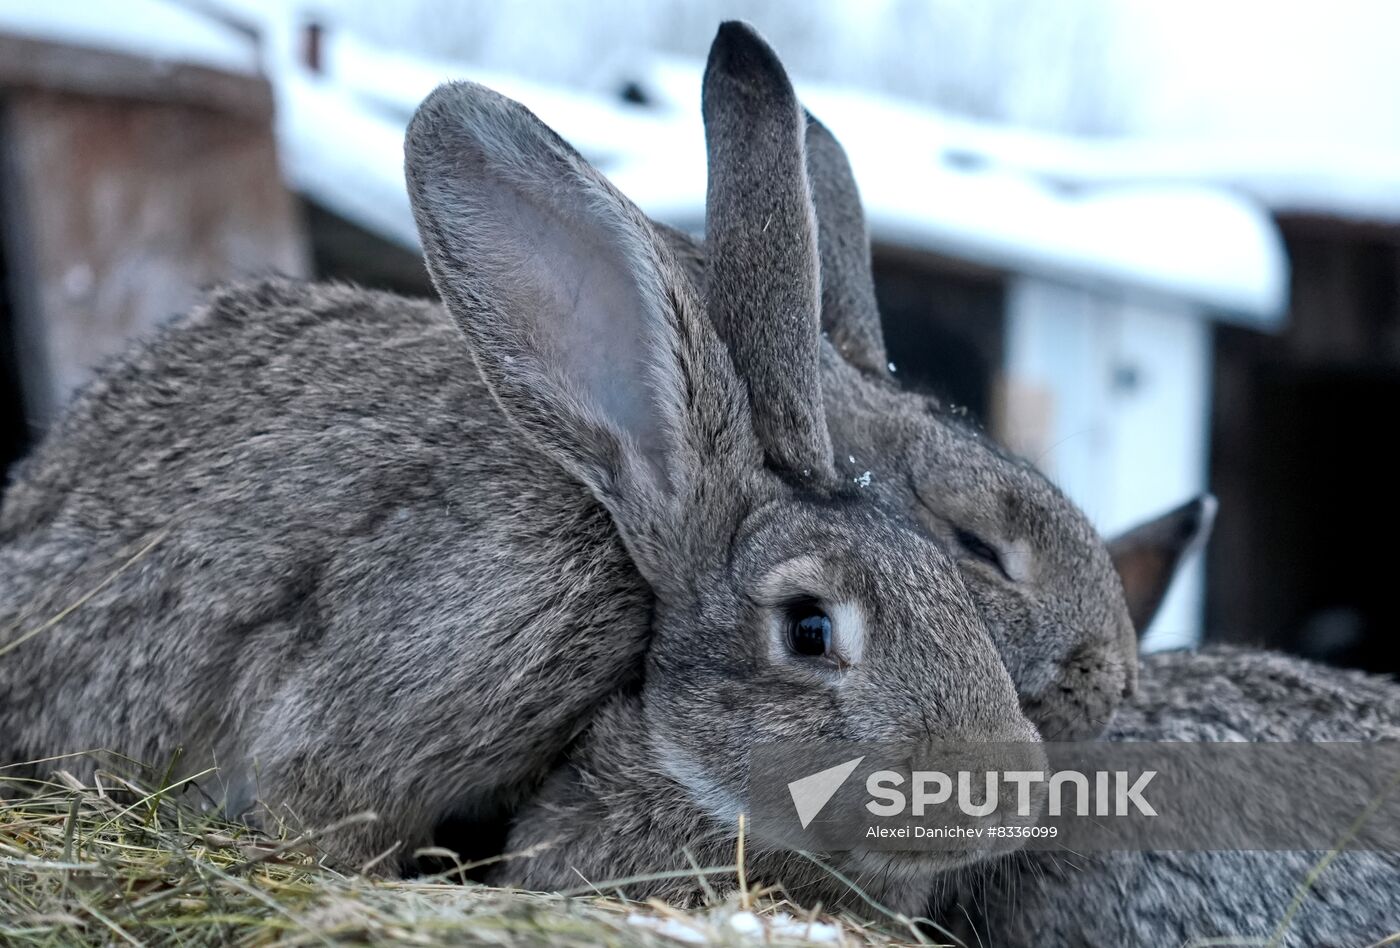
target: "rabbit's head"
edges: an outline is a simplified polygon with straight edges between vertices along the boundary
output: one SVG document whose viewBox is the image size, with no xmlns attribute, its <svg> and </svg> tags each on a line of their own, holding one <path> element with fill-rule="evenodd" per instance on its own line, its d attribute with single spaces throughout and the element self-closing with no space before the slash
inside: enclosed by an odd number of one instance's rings
<svg viewBox="0 0 1400 948">
<path fill-rule="evenodd" d="M 1004 667 L 952 561 L 918 524 L 836 470 L 822 399 L 816 229 L 804 162 L 804 117 L 773 51 L 746 27 L 727 23 L 716 39 L 706 74 L 704 112 L 712 152 L 707 211 L 710 269 L 704 306 L 652 223 L 523 106 L 473 84 L 443 85 L 421 105 L 407 132 L 405 169 L 430 272 L 498 403 L 540 450 L 540 464 L 561 464 L 606 508 L 633 563 L 656 594 L 642 702 L 661 762 L 711 814 L 727 816 L 745 786 L 743 749 L 768 739 L 1036 741 Z"/>
<path fill-rule="evenodd" d="M 838 473 L 913 516 L 951 552 L 1014 681 L 1029 716 L 1047 739 L 1079 739 L 1097 735 L 1136 680 L 1136 643 L 1132 619 L 1166 587 L 1160 572 L 1136 571 L 1120 582 L 1107 548 L 1082 512 L 1029 463 L 1012 455 L 929 396 L 900 389 L 890 372 L 874 293 L 868 235 L 856 185 L 841 144 L 813 117 L 807 116 L 806 157 L 818 227 L 823 325 L 823 390 Z M 712 277 L 692 262 L 692 278 L 705 285 Z M 673 246 L 694 248 L 686 237 L 671 233 Z M 733 345 L 741 341 L 721 326 L 721 335 Z M 681 259 L 700 260 L 693 249 Z"/>
<path fill-rule="evenodd" d="M 831 365 L 829 404 L 839 399 L 861 407 L 838 414 L 830 411 L 833 438 L 854 460 L 846 473 L 863 477 L 890 503 L 908 511 L 951 552 L 1016 685 L 1025 710 L 1047 740 L 1088 739 L 1101 731 L 1122 699 L 1131 693 L 1136 681 L 1136 639 L 1120 582 L 1104 544 L 1080 510 L 1027 462 L 1013 456 L 925 396 L 871 383 L 849 365 Z"/>
</svg>

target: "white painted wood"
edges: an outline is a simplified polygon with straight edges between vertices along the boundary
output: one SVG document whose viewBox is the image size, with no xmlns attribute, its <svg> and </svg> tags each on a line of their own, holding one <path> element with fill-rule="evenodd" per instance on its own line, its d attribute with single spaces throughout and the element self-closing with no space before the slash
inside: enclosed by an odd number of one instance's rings
<svg viewBox="0 0 1400 948">
<path fill-rule="evenodd" d="M 1209 320 L 1187 305 L 1127 300 L 1029 277 L 1012 279 L 1008 295 L 1006 373 L 998 429 L 1012 446 L 1031 458 L 1084 509 L 1098 528 L 1109 537 L 1206 490 L 1211 343 Z M 1192 645 L 1200 642 L 1203 587 L 1202 565 L 1196 561 L 1183 570 L 1152 627 L 1145 646 L 1150 649 Z"/>
</svg>

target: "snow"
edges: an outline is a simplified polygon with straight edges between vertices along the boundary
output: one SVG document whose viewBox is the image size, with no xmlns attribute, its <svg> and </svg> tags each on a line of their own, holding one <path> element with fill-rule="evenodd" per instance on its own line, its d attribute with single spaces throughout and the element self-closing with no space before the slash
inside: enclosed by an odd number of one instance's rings
<svg viewBox="0 0 1400 948">
<path fill-rule="evenodd" d="M 1267 215 L 1252 202 L 1208 184 L 1075 180 L 1073 188 L 1005 161 L 967 160 L 967 125 L 894 99 L 799 82 L 799 94 L 844 143 L 852 162 L 875 241 L 1075 283 L 1164 294 L 1247 319 L 1271 321 L 1286 305 L 1287 268 L 1279 237 Z M 630 74 L 651 96 L 653 104 L 642 106 L 449 63 L 436 63 L 372 47 L 341 31 L 325 36 L 325 76 L 312 77 L 293 66 L 275 74 L 283 114 L 279 128 L 293 185 L 336 211 L 409 247 L 417 245 L 403 187 L 399 143 L 411 111 L 435 86 L 449 77 L 480 82 L 526 105 L 572 144 L 650 216 L 696 232 L 703 226 L 706 176 L 703 127 L 699 115 L 700 64 L 660 59 L 644 62 Z"/>
<path fill-rule="evenodd" d="M 1313 208 L 1326 198 L 1351 212 L 1400 216 L 1400 187 L 1382 189 L 1389 199 L 1377 200 L 1376 181 L 1395 181 L 1400 160 L 1317 149 L 1312 154 L 1072 138 L 964 120 L 884 95 L 798 81 L 799 95 L 845 144 L 860 187 L 874 241 L 1111 292 L 1153 293 L 1235 318 L 1266 323 L 1276 320 L 1286 305 L 1287 265 L 1278 233 L 1264 207 Z M 706 177 L 704 134 L 699 112 L 700 62 L 640 54 L 599 66 L 616 76 L 594 87 L 617 89 L 627 80 L 645 89 L 650 102 L 641 106 L 598 91 L 586 92 L 373 47 L 343 29 L 324 34 L 322 75 L 312 75 L 297 62 L 298 21 L 292 8 L 263 0 L 216 0 L 215 5 L 261 28 L 265 68 L 277 94 L 277 126 L 284 167 L 292 186 L 341 215 L 408 248 L 418 247 L 402 175 L 402 134 L 413 109 L 437 84 L 450 78 L 475 80 L 525 104 L 573 145 L 649 215 L 695 233 L 703 229 Z M 120 18 L 105 16 L 98 0 L 41 6 L 8 4 L 0 14 L 0 29 L 242 71 L 256 71 L 258 54 L 241 34 L 191 10 L 155 0 L 131 0 Z M 1350 188 L 1334 186 L 1339 167 Z"/>
<path fill-rule="evenodd" d="M 1179 0 L 1173 3 L 1118 3 L 1119 21 L 1109 39 L 1136 62 L 1125 99 L 1124 125 L 1159 138 L 1224 139 L 1272 143 L 1286 152 L 1324 142 L 1341 152 L 1400 147 L 1400 111 L 1394 107 L 1394 91 L 1400 83 L 1400 57 L 1395 56 L 1395 37 L 1400 34 L 1400 4 L 1379 0 L 1333 0 L 1327 3 L 1280 3 L 1275 0 Z M 1262 168 L 1274 167 L 1267 153 Z"/>
<path fill-rule="evenodd" d="M 663 918 L 647 915 L 633 914 L 628 916 L 628 923 L 634 926 L 647 929 L 666 937 L 689 944 L 704 944 L 711 940 L 709 936 L 699 928 L 677 918 Z"/>
<path fill-rule="evenodd" d="M 113 51 L 165 61 L 186 63 L 242 74 L 258 73 L 258 53 L 252 39 L 199 13 L 162 0 L 122 0 L 119 15 L 115 15 L 110 0 L 64 0 L 44 3 L 9 0 L 0 4 L 0 32 L 62 44 Z"/>
<path fill-rule="evenodd" d="M 404 122 L 369 110 L 337 86 L 300 73 L 288 73 L 277 84 L 277 133 L 284 172 L 292 187 L 345 218 L 400 245 L 416 249 L 419 244 L 402 173 Z"/>
<path fill-rule="evenodd" d="M 1210 137 L 1162 139 L 1130 138 L 1087 140 L 963 122 L 950 123 L 959 151 L 989 166 L 1032 176 L 1060 187 L 1156 185 L 1163 184 L 1218 186 L 1250 197 L 1276 212 L 1310 213 L 1385 224 L 1400 223 L 1400 147 L 1377 144 L 1362 148 L 1332 139 L 1252 136 L 1248 138 Z"/>
<path fill-rule="evenodd" d="M 353 98 L 405 123 L 419 103 L 439 84 L 450 79 L 469 79 L 522 103 L 572 145 L 636 203 L 655 218 L 696 231 L 703 222 L 706 173 L 704 136 L 699 117 L 698 84 L 693 104 L 658 110 L 526 80 L 513 76 L 447 63 L 435 63 L 371 47 L 348 34 L 338 33 L 328 38 L 325 47 L 326 72 Z"/>
<path fill-rule="evenodd" d="M 845 88 L 797 82 L 800 98 L 843 143 L 859 184 L 873 239 L 939 253 L 1011 271 L 1155 291 L 1247 316 L 1270 320 L 1286 305 L 1287 263 L 1277 231 L 1258 205 L 1202 177 L 1192 180 L 1125 174 L 1114 157 L 1094 157 L 1111 148 L 1098 141 L 1074 139 L 951 118 L 926 108 Z M 656 63 L 650 74 L 659 93 L 672 103 L 699 100 L 699 71 L 675 61 Z M 1083 172 L 1065 182 L 1040 173 L 1042 154 L 1089 156 L 1073 167 Z"/>
<path fill-rule="evenodd" d="M 790 942 L 794 941 L 812 944 L 841 944 L 845 940 L 839 926 L 829 923 L 802 920 L 783 912 L 761 915 L 748 911 L 738 911 L 726 917 L 678 916 L 665 918 L 637 913 L 627 916 L 628 923 L 683 943 L 700 945 L 713 943 L 732 944 L 734 935 L 761 944 L 768 943 L 776 939 Z"/>
</svg>

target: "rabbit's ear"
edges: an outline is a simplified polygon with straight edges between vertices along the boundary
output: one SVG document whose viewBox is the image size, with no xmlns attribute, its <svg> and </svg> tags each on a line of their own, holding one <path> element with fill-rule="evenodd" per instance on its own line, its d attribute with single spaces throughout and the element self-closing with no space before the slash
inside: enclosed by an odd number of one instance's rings
<svg viewBox="0 0 1400 948">
<path fill-rule="evenodd" d="M 674 502 L 710 451 L 731 461 L 735 471 L 762 463 L 739 385 L 708 322 L 646 218 L 563 141 L 522 106 L 479 85 L 460 83 L 441 86 L 419 107 L 405 140 L 405 167 L 411 201 L 431 276 L 467 340 L 479 369 L 506 414 L 608 506 L 625 537 L 651 528 L 658 512 L 675 511 Z"/>
<path fill-rule="evenodd" d="M 747 25 L 728 21 L 721 26 L 711 48 L 703 82 L 702 103 L 709 162 L 706 219 L 706 294 L 709 315 L 730 353 L 739 376 L 749 389 L 755 430 L 771 464 L 796 475 L 830 475 L 833 456 L 821 397 L 819 315 L 820 298 L 816 229 L 804 158 L 805 118 L 787 76 L 772 49 Z"/>
<path fill-rule="evenodd" d="M 1144 634 L 1164 599 L 1178 567 L 1187 556 L 1203 546 L 1208 538 L 1218 504 L 1213 496 L 1206 494 L 1128 531 L 1109 541 L 1107 545 L 1113 563 L 1122 581 L 1130 616 L 1140 638 Z"/>
<path fill-rule="evenodd" d="M 882 378 L 890 375 L 873 280 L 870 242 L 858 189 L 844 149 L 826 127 L 808 112 L 806 134 L 806 164 L 817 221 L 821 279 L 821 326 L 840 354 L 859 369 Z"/>
</svg>

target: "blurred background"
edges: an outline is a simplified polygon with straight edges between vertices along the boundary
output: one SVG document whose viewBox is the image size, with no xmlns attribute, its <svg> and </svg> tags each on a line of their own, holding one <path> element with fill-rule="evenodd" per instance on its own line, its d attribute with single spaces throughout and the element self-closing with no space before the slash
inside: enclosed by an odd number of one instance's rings
<svg viewBox="0 0 1400 948">
<path fill-rule="evenodd" d="M 1209 551 L 1173 592 L 1149 639 L 1154 648 L 1217 640 L 1269 645 L 1345 665 L 1400 672 L 1400 606 L 1391 582 L 1400 517 L 1391 448 L 1400 400 L 1400 5 L 1383 0 L 1281 5 L 1263 0 L 873 0 L 869 2 L 538 0 L 531 2 L 224 0 L 0 0 L 0 466 L 22 457 L 97 363 L 131 337 L 188 306 L 208 283 L 264 272 L 345 279 L 417 294 L 429 294 L 401 176 L 401 132 L 416 103 L 442 79 L 475 78 L 529 105 L 653 217 L 698 232 L 703 224 L 705 170 L 698 95 L 703 58 L 720 19 L 751 20 L 779 50 L 805 102 L 846 145 L 867 206 L 887 340 L 899 378 L 936 392 L 1041 466 L 1110 534 L 1209 488 L 1222 504 Z"/>
</svg>

